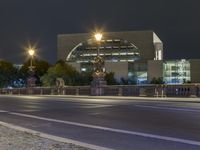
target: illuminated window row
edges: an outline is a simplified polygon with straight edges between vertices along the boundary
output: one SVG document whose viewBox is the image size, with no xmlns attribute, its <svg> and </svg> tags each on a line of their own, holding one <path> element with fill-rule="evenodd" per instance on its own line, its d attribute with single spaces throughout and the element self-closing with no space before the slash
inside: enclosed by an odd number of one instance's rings
<svg viewBox="0 0 200 150">
<path fill-rule="evenodd" d="M 99 49 L 132 49 L 135 47 L 133 46 L 100 46 Z M 84 49 L 80 48 L 79 50 L 97 50 L 98 47 L 85 47 Z"/>
<path fill-rule="evenodd" d="M 101 53 L 98 55 L 102 56 L 106 55 L 107 56 L 120 56 L 133 55 L 139 55 L 139 53 L 135 53 L 131 52 L 133 53 Z M 86 56 L 97 56 L 97 53 L 92 53 L 88 54 L 81 54 L 80 56 L 84 57 L 83 56 L 85 57 Z"/>
</svg>

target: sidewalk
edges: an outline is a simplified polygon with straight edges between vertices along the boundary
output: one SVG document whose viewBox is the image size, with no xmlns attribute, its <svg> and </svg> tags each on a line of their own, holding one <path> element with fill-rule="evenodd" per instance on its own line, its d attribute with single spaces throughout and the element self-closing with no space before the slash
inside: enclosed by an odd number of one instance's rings
<svg viewBox="0 0 200 150">
<path fill-rule="evenodd" d="M 38 135 L 33 134 L 23 131 L 16 130 L 5 126 L 0 125 L 0 150 L 90 150 L 87 148 L 82 147 L 69 143 L 59 142 L 45 138 L 43 138 Z"/>
</svg>

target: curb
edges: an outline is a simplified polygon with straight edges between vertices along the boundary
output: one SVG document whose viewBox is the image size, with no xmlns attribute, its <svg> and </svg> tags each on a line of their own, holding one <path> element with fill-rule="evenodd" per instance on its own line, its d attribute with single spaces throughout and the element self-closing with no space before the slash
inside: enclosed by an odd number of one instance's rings
<svg viewBox="0 0 200 150">
<path fill-rule="evenodd" d="M 181 97 L 183 98 L 177 97 L 141 97 L 119 96 L 91 96 L 75 95 L 0 95 L 1 98 L 1 96 L 14 97 L 21 97 L 25 96 L 30 97 L 55 97 L 60 98 L 64 100 L 64 98 L 77 98 L 88 99 L 103 100 L 107 99 L 108 100 L 119 100 L 124 101 L 122 100 L 144 101 L 161 102 L 185 102 L 196 103 L 200 103 L 200 98 L 198 97 L 193 98 L 191 97 Z"/>
</svg>

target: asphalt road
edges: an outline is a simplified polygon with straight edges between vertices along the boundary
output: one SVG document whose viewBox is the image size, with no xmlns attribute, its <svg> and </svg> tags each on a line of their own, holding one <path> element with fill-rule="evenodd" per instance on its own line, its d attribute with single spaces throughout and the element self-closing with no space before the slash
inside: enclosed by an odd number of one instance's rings
<svg viewBox="0 0 200 150">
<path fill-rule="evenodd" d="M 165 102 L 161 100 L 152 101 L 148 99 L 143 99 L 126 100 L 122 98 L 115 99 L 115 96 L 111 99 L 106 98 L 82 97 L 42 96 L 6 96 L 0 95 L 0 121 L 31 129 L 45 133 L 75 140 L 95 145 L 113 149 L 126 150 L 200 150 L 200 103 L 196 102 Z"/>
</svg>

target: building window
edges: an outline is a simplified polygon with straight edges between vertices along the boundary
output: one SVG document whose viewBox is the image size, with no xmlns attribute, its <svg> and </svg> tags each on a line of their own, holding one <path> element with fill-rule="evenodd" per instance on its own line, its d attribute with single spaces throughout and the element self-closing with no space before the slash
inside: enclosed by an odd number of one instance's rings
<svg viewBox="0 0 200 150">
<path fill-rule="evenodd" d="M 164 68 L 163 72 L 164 82 L 168 84 L 180 84 L 191 81 L 190 70 L 190 62 L 185 60 L 177 60 L 173 61 L 165 61 L 163 65 L 164 65 L 163 69 Z"/>
</svg>

